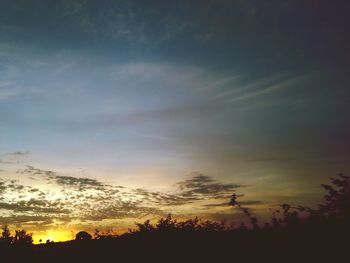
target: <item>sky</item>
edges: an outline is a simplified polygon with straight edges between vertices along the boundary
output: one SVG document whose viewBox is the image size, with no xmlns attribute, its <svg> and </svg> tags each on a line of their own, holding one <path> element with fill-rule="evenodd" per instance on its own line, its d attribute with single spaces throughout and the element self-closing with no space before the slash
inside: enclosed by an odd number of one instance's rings
<svg viewBox="0 0 350 263">
<path fill-rule="evenodd" d="M 0 224 L 8 224 L 13 228 L 24 228 L 34 233 L 34 239 L 61 241 L 72 238 L 77 230 L 110 229 L 121 232 L 139 221 L 158 218 L 170 213 L 180 218 L 199 216 L 204 219 L 231 220 L 239 218 L 239 212 L 227 205 L 231 193 L 239 193 L 241 202 L 259 215 L 282 203 L 315 205 L 323 195 L 319 185 L 338 173 L 349 174 L 350 148 L 350 88 L 350 36 L 348 32 L 350 5 L 346 1 L 306 0 L 200 0 L 173 1 L 79 0 L 0 0 Z"/>
</svg>

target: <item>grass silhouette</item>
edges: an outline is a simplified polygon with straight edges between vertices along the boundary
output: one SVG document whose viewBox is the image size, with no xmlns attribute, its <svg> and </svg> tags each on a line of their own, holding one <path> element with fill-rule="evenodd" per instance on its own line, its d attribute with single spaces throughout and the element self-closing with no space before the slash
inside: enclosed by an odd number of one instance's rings
<svg viewBox="0 0 350 263">
<path fill-rule="evenodd" d="M 240 204 L 238 196 L 233 194 L 230 201 L 230 205 L 239 208 L 249 219 L 250 224 L 234 227 L 221 223 L 210 221 L 203 221 L 197 218 L 182 221 L 178 221 L 170 215 L 153 224 L 148 220 L 140 224 L 136 224 L 136 228 L 122 235 L 116 235 L 110 232 L 104 233 L 96 230 L 93 236 L 86 232 L 82 231 L 78 233 L 75 240 L 64 242 L 33 245 L 32 235 L 23 230 L 16 230 L 13 237 L 7 226 L 4 226 L 0 240 L 0 254 L 3 259 L 9 258 L 11 261 L 44 262 L 96 262 L 100 261 L 113 262 L 121 261 L 132 262 L 230 262 L 238 261 L 251 262 L 348 262 L 350 258 L 349 252 L 350 216 L 350 177 L 339 174 L 336 178 L 331 178 L 330 183 L 321 185 L 326 191 L 323 202 L 315 208 L 282 204 L 279 209 L 272 211 L 272 217 L 270 222 L 259 224 L 258 218 L 247 208 Z"/>
</svg>

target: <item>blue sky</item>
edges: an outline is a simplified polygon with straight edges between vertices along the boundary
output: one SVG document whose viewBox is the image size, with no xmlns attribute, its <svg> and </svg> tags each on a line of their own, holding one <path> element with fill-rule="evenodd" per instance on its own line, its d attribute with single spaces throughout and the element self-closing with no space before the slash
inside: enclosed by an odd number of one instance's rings
<svg viewBox="0 0 350 263">
<path fill-rule="evenodd" d="M 241 190 L 247 199 L 260 200 L 272 205 L 285 201 L 313 203 L 319 196 L 318 185 L 339 172 L 348 173 L 350 120 L 347 113 L 350 100 L 349 81 L 349 43 L 347 14 L 350 6 L 342 1 L 255 1 L 251 0 L 189 1 L 95 1 L 91 0 L 79 1 L 5 1 L 0 2 L 0 178 L 27 180 L 20 171 L 29 166 L 67 176 L 92 179 L 135 188 L 143 188 L 166 192 L 174 191 L 178 182 L 191 178 L 198 173 L 223 183 L 244 185 Z M 7 210 L 3 218 L 17 215 L 15 211 Z"/>
</svg>

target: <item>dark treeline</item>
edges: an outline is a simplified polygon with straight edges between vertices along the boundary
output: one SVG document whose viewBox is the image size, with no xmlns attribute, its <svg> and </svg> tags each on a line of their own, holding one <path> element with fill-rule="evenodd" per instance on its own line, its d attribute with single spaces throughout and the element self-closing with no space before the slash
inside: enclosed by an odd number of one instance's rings
<svg viewBox="0 0 350 263">
<path fill-rule="evenodd" d="M 97 230 L 93 235 L 83 231 L 78 233 L 75 240 L 59 243 L 48 242 L 40 245 L 32 245 L 32 236 L 23 230 L 16 230 L 12 236 L 7 226 L 3 227 L 2 235 L 0 239 L 0 256 L 14 261 L 43 262 L 97 262 L 101 260 L 108 262 L 132 261 L 155 262 L 284 262 L 350 262 L 350 226 L 350 177 L 341 175 L 331 179 L 329 184 L 322 185 L 326 192 L 323 202 L 315 208 L 282 204 L 279 209 L 273 211 L 270 222 L 261 223 L 251 210 L 241 205 L 235 193 L 231 196 L 230 205 L 239 209 L 249 218 L 249 224 L 241 224 L 235 227 L 231 225 L 210 221 L 202 221 L 197 218 L 183 221 L 178 221 L 170 215 L 153 224 L 148 220 L 141 224 L 137 224 L 136 228 L 122 235 L 116 235 L 111 232 L 101 232 Z"/>
</svg>

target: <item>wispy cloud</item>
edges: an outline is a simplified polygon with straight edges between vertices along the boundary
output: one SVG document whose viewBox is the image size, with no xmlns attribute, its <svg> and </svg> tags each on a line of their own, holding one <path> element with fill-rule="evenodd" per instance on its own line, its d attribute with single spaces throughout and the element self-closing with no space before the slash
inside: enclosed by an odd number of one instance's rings
<svg viewBox="0 0 350 263">
<path fill-rule="evenodd" d="M 256 89 L 245 92 L 241 93 L 243 94 L 238 94 L 230 99 L 231 102 L 236 102 L 246 100 L 265 95 L 277 92 L 291 87 L 295 87 L 295 86 L 300 84 L 308 78 L 305 76 L 297 76 L 280 81 L 271 85 L 263 86 Z"/>
<path fill-rule="evenodd" d="M 10 98 L 14 97 L 20 94 L 22 92 L 19 89 L 3 88 L 0 87 L 0 101 L 9 99 Z"/>
<path fill-rule="evenodd" d="M 238 94 L 245 93 L 253 91 L 257 89 L 260 89 L 268 85 L 274 84 L 275 83 L 286 77 L 290 74 L 285 73 L 283 74 L 279 74 L 271 76 L 264 77 L 264 78 L 253 81 L 251 81 L 247 83 L 241 82 L 245 80 L 243 76 L 241 77 L 241 81 L 237 83 L 234 84 L 236 85 L 231 85 L 225 90 L 219 93 L 214 96 L 215 99 L 222 98 L 231 98 L 237 95 Z"/>
</svg>

